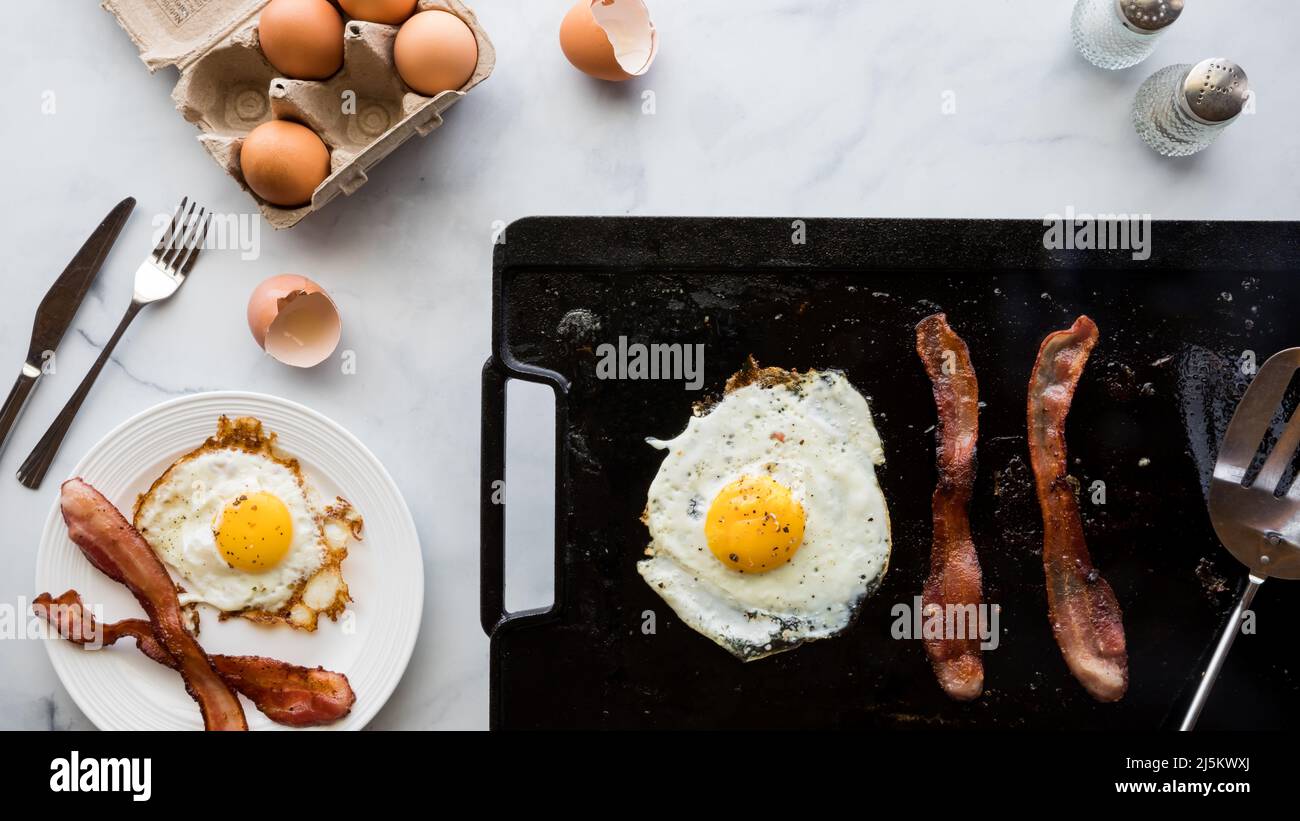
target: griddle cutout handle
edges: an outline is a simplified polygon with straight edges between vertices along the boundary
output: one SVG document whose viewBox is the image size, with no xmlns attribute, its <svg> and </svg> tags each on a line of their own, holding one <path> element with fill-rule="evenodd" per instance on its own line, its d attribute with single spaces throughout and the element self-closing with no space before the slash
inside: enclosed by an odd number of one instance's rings
<svg viewBox="0 0 1300 821">
<path fill-rule="evenodd" d="M 505 569 L 506 387 L 511 378 L 519 378 L 551 385 L 561 391 L 564 387 L 545 374 L 511 373 L 493 358 L 489 358 L 482 371 L 482 396 L 480 518 L 480 622 L 486 634 L 492 636 L 508 623 L 512 627 L 522 626 L 526 623 L 551 620 L 558 611 L 562 593 L 561 579 L 556 578 L 554 602 L 552 606 L 511 613 L 505 608 Z M 562 424 L 562 410 L 557 406 L 557 424 Z"/>
</svg>

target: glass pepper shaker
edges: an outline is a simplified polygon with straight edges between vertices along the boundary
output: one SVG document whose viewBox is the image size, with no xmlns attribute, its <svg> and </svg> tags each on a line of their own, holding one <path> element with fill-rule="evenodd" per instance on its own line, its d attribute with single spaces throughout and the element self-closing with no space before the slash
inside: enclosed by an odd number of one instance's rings
<svg viewBox="0 0 1300 821">
<path fill-rule="evenodd" d="M 1139 87 L 1132 111 L 1133 122 L 1138 133 L 1151 148 L 1165 156 L 1188 156 L 1207 148 L 1245 108 L 1249 95 L 1248 78 L 1240 66 L 1223 58 L 1211 58 L 1195 65 L 1187 64 L 1172 65 L 1155 72 Z"/>
<path fill-rule="evenodd" d="M 1164 31 L 1178 19 L 1184 7 L 1184 0 L 1078 0 L 1074 8 L 1071 27 L 1074 44 L 1084 57 L 1097 66 L 1108 69 L 1122 69 L 1136 65 L 1151 54 Z"/>
</svg>

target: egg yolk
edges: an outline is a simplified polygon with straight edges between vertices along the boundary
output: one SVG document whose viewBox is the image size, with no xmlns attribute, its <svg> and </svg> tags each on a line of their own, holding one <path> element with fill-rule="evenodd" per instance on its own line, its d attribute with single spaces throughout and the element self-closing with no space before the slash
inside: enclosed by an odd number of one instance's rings
<svg viewBox="0 0 1300 821">
<path fill-rule="evenodd" d="M 289 510 L 281 500 L 272 494 L 263 491 L 239 496 L 227 504 L 214 524 L 215 541 L 222 558 L 235 569 L 256 573 L 273 567 L 283 560 L 289 550 L 293 533 L 292 520 Z"/>
<path fill-rule="evenodd" d="M 793 496 L 790 489 L 766 475 L 742 477 L 723 488 L 714 499 L 706 516 L 705 535 L 710 551 L 726 565 L 741 572 L 766 573 L 789 562 L 801 545 L 805 526 L 805 514 L 802 506 Z"/>
</svg>

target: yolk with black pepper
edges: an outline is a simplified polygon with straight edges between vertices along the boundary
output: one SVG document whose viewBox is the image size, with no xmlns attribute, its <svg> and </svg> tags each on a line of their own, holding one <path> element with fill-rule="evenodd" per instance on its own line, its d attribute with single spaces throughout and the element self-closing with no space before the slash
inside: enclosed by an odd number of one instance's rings
<svg viewBox="0 0 1300 821">
<path fill-rule="evenodd" d="M 234 568 L 254 573 L 264 571 L 278 564 L 287 555 L 292 541 L 293 527 L 291 515 L 286 505 L 276 495 L 263 491 L 241 495 L 228 502 L 213 525 L 217 547 L 223 559 Z"/>
<path fill-rule="evenodd" d="M 765 573 L 784 565 L 792 559 L 802 543 L 805 525 L 804 509 L 789 488 L 767 475 L 743 476 L 724 487 L 714 499 L 707 513 L 705 524 L 705 537 L 710 550 L 716 558 L 735 570 L 748 573 Z"/>
</svg>

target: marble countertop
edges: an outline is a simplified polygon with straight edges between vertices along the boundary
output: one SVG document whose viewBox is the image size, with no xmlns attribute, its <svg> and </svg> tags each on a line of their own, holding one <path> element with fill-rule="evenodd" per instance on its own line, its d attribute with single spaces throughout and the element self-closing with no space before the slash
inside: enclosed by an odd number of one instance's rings
<svg viewBox="0 0 1300 821">
<path fill-rule="evenodd" d="M 881 2 L 750 0 L 740 3 L 649 0 L 663 46 L 649 75 L 618 87 L 587 80 L 565 62 L 555 36 L 568 0 L 476 0 L 472 4 L 499 51 L 496 73 L 449 113 L 443 129 L 403 147 L 374 170 L 368 184 L 288 232 L 261 231 L 255 260 L 235 250 L 210 252 L 175 302 L 149 310 L 128 331 L 77 420 L 50 475 L 63 475 L 94 442 L 124 418 L 168 398 L 216 388 L 274 393 L 307 404 L 348 427 L 383 460 L 406 495 L 423 542 L 427 591 L 420 638 L 405 679 L 372 726 L 379 728 L 482 728 L 487 723 L 488 645 L 477 621 L 479 370 L 488 353 L 492 239 L 496 226 L 533 214 L 1029 217 L 1065 212 L 1151 213 L 1157 219 L 1300 219 L 1300 103 L 1296 92 L 1293 33 L 1300 27 L 1300 6 L 1288 0 L 1251 0 L 1253 24 L 1243 24 L 1232 0 L 1197 0 L 1145 65 L 1117 74 L 1092 68 L 1069 45 L 1070 2 L 939 2 L 920 8 Z M 18 373 L 35 305 L 92 227 L 118 198 L 132 194 L 140 203 L 58 353 L 58 372 L 40 387 L 0 463 L 0 474 L 11 475 L 95 357 L 125 308 L 136 259 L 149 245 L 153 219 L 186 193 L 223 213 L 253 212 L 251 202 L 206 155 L 168 97 L 175 73 L 149 74 L 113 18 L 90 4 L 26 3 L 8 11 L 12 37 L 0 60 L 9 100 L 0 127 L 9 176 L 0 210 L 0 239 L 7 249 L 0 284 L 0 352 Z M 1157 67 L 1228 55 L 1248 70 L 1258 110 L 1230 128 L 1216 146 L 1188 161 L 1163 160 L 1140 143 L 1128 121 L 1128 107 L 1141 80 Z M 280 272 L 305 273 L 330 288 L 346 320 L 342 348 L 356 352 L 354 375 L 331 363 L 310 371 L 293 371 L 265 357 L 249 338 L 244 303 L 257 281 Z M 0 639 L 0 729 L 88 728 L 62 688 L 39 641 Z M 0 606 L 12 610 L 30 595 L 39 530 L 56 495 L 57 481 L 31 493 L 7 477 L 0 492 Z M 544 587 L 544 560 L 519 576 L 523 591 Z M 511 419 L 528 417 L 532 393 L 517 403 Z"/>
</svg>

